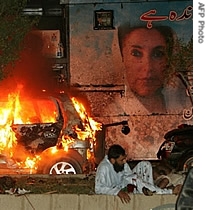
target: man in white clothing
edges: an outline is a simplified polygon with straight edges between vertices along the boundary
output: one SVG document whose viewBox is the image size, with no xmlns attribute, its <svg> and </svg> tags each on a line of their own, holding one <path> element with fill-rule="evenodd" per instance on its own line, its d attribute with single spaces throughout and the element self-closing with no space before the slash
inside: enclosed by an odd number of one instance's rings
<svg viewBox="0 0 208 210">
<path fill-rule="evenodd" d="M 95 180 L 95 193 L 98 194 L 116 195 L 120 198 L 123 203 L 127 203 L 130 202 L 130 197 L 128 193 L 130 192 L 137 193 L 143 193 L 146 195 L 150 195 L 149 192 L 151 193 L 155 192 L 157 194 L 175 194 L 174 189 L 162 189 L 154 185 L 153 182 L 152 167 L 149 161 L 142 161 L 136 165 L 132 172 L 126 160 L 127 156 L 124 149 L 119 145 L 115 144 L 109 148 L 108 153 L 100 163 L 97 169 Z"/>
</svg>

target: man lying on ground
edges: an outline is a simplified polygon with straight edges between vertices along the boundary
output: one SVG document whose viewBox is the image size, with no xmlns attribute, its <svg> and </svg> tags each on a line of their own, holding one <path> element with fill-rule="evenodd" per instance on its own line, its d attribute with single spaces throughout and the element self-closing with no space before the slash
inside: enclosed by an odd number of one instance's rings
<svg viewBox="0 0 208 210">
<path fill-rule="evenodd" d="M 143 193 L 146 195 L 152 195 L 153 193 L 158 194 L 178 194 L 182 186 L 176 186 L 171 189 L 166 188 L 162 189 L 155 185 L 154 185 L 151 162 L 147 161 L 142 161 L 137 164 L 133 170 L 130 169 L 130 167 L 126 161 L 127 156 L 124 149 L 119 145 L 115 144 L 110 147 L 107 154 L 104 158 L 100 163 L 97 169 L 95 180 L 95 194 L 117 195 L 124 204 L 130 202 L 130 198 L 129 193 Z"/>
</svg>

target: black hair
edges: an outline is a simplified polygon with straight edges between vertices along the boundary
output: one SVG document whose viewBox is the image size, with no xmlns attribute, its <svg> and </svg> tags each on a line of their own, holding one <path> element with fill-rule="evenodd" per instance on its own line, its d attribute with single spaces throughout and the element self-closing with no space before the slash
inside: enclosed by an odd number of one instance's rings
<svg viewBox="0 0 208 210">
<path fill-rule="evenodd" d="M 120 155 L 125 156 L 126 154 L 124 148 L 123 148 L 119 145 L 117 144 L 112 145 L 109 149 L 108 152 L 107 156 L 108 154 L 108 159 L 109 159 L 113 158 L 116 159 L 120 157 Z"/>
<path fill-rule="evenodd" d="M 163 25 L 156 25 L 150 29 L 148 29 L 146 25 L 134 26 L 130 26 L 130 24 L 128 23 L 126 23 L 121 26 L 118 27 L 118 39 L 121 56 L 123 57 L 123 43 L 127 35 L 133 31 L 140 28 L 150 30 L 156 30 L 164 37 L 166 44 L 167 48 L 166 50 L 168 62 L 167 60 L 167 67 L 165 72 L 164 73 L 165 75 L 164 84 L 171 83 L 172 77 L 175 71 L 174 60 L 174 54 L 175 54 L 178 47 L 178 42 L 177 37 L 175 32 L 171 27 Z"/>
<path fill-rule="evenodd" d="M 118 38 L 121 55 L 123 56 L 122 50 L 123 48 L 123 42 L 126 36 L 127 35 L 131 32 L 137 29 L 144 28 L 142 29 L 152 30 L 154 29 L 158 31 L 165 39 L 167 46 L 167 50 L 168 56 L 172 56 L 174 48 L 175 40 L 175 33 L 171 27 L 167 26 L 156 26 L 150 29 L 143 25 L 139 26 L 134 26 L 132 27 L 127 24 L 122 25 L 124 26 L 119 26 L 118 29 Z"/>
</svg>

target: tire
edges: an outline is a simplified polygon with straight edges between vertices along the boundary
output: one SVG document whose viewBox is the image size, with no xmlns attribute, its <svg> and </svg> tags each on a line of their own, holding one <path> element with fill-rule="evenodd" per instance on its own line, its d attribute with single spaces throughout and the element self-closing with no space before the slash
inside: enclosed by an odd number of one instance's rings
<svg viewBox="0 0 208 210">
<path fill-rule="evenodd" d="M 64 152 L 66 151 L 61 150 L 55 156 L 51 156 L 44 154 L 44 156 L 42 158 L 41 162 L 38 167 L 37 173 L 40 174 L 51 174 L 55 175 L 64 174 L 82 174 L 82 164 L 83 160 L 80 154 L 76 151 Z"/>
<path fill-rule="evenodd" d="M 191 167 L 193 167 L 193 153 L 190 153 L 184 156 L 179 161 L 177 170 L 179 171 L 183 171 L 188 172 Z"/>
</svg>

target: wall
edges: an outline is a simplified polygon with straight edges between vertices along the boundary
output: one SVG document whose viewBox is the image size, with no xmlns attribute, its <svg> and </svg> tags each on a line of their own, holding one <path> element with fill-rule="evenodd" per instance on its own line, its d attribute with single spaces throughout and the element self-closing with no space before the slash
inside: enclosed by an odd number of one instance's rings
<svg viewBox="0 0 208 210">
<path fill-rule="evenodd" d="M 158 206 L 165 204 L 172 204 L 176 202 L 177 197 L 174 195 L 155 195 L 151 196 L 137 195 L 131 195 L 131 202 L 128 204 L 122 204 L 120 200 L 117 196 L 94 195 L 90 195 L 60 194 L 53 194 L 49 195 L 43 194 L 26 194 L 21 196 L 7 195 L 0 195 L 0 201 L 1 209 L 18 210 L 62 210 L 122 210 L 149 210 Z"/>
<path fill-rule="evenodd" d="M 126 136 L 121 133 L 121 126 L 107 128 L 105 137 L 106 147 L 114 143 L 118 143 L 124 146 L 128 153 L 129 159 L 156 159 L 156 152 L 162 142 L 165 133 L 183 123 L 192 124 L 192 117 L 193 111 L 191 98 L 187 93 L 187 89 L 191 90 L 193 84 L 192 79 L 187 73 L 193 74 L 191 49 L 178 52 L 180 48 L 173 47 L 177 54 L 183 57 L 170 58 L 171 62 L 167 69 L 168 82 L 158 89 L 155 97 L 151 96 L 135 96 L 130 87 L 129 76 L 119 47 L 118 28 L 125 24 L 132 27 L 141 25 L 149 29 L 159 25 L 169 26 L 175 31 L 174 38 L 178 38 L 184 44 L 191 42 L 191 38 L 193 34 L 192 9 L 192 1 L 95 1 L 67 1 L 63 0 L 60 2 L 68 7 L 69 23 L 69 67 L 70 83 L 85 100 L 85 105 L 90 111 L 90 115 L 98 121 L 104 124 L 114 123 L 127 120 L 131 130 L 130 134 Z M 113 21 L 112 28 L 96 29 L 96 12 L 101 11 L 113 11 Z M 182 71 L 190 84 L 186 87 L 176 74 Z M 131 78 L 137 77 L 136 71 Z M 152 87 L 154 83 L 157 79 L 152 79 Z M 134 61 L 136 64 L 144 62 Z M 146 12 L 153 12 L 147 15 Z M 153 36 L 151 40 L 155 40 Z M 187 63 L 185 61 L 188 56 Z M 161 105 L 158 101 L 162 101 Z"/>
</svg>

